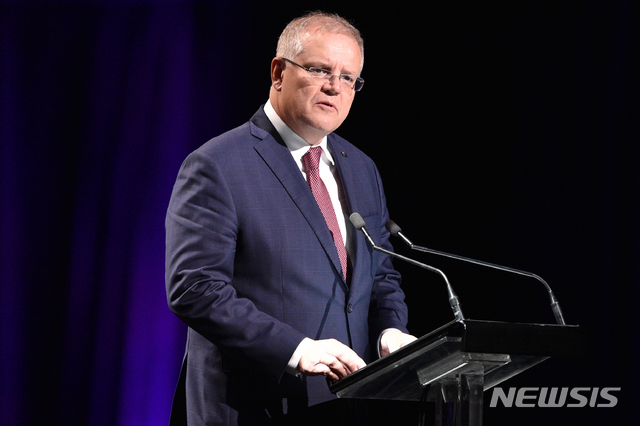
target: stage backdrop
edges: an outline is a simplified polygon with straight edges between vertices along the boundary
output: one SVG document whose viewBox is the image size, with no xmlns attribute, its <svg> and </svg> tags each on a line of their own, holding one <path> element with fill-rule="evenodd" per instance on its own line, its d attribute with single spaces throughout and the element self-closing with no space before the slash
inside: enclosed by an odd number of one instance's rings
<svg viewBox="0 0 640 426">
<path fill-rule="evenodd" d="M 365 87 L 356 97 L 351 116 L 339 131 L 377 161 L 386 186 L 391 216 L 417 244 L 535 272 L 551 283 L 570 323 L 586 328 L 590 341 L 578 357 L 551 360 L 509 382 L 506 387 L 621 387 L 615 408 L 485 408 L 486 424 L 638 424 L 638 384 L 640 275 L 640 124 L 637 1 L 526 2 L 438 2 L 416 5 L 356 2 L 316 2 L 96 0 L 78 1 L 0 1 L 0 425 L 167 425 L 171 400 L 184 349 L 185 327 L 168 311 L 164 287 L 164 217 L 175 176 L 184 157 L 208 139 L 247 120 L 268 97 L 270 65 L 279 32 L 291 18 L 318 6 L 348 16 L 362 31 L 366 42 Z M 538 283 L 424 255 L 416 257 L 447 272 L 469 318 L 553 323 L 544 290 Z M 412 331 L 419 336 L 451 320 L 440 278 L 406 265 L 397 265 L 404 275 Z M 397 251 L 410 254 L 398 241 Z"/>
</svg>

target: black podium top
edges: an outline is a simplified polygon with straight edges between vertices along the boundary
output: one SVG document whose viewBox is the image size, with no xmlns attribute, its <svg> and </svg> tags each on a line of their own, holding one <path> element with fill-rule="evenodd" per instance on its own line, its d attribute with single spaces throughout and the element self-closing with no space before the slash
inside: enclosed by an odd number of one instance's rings
<svg viewBox="0 0 640 426">
<path fill-rule="evenodd" d="M 488 389 L 552 356 L 567 356 L 580 349 L 582 340 L 581 331 L 578 326 L 498 322 L 471 320 L 455 320 L 441 327 L 383 358 L 377 360 L 346 377 L 330 384 L 330 390 L 340 398 L 359 398 L 405 400 L 420 400 L 426 387 L 440 379 L 474 369 L 482 369 L 484 376 L 484 390 Z"/>
</svg>

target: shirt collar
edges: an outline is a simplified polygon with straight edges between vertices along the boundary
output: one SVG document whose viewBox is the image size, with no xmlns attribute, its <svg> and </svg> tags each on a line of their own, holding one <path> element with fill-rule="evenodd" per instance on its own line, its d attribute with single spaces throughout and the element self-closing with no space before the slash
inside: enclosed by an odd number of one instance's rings
<svg viewBox="0 0 640 426">
<path fill-rule="evenodd" d="M 286 124 L 278 115 L 268 99 L 264 107 L 265 113 L 287 146 L 295 160 L 299 163 L 302 157 L 312 146 L 290 128 Z M 319 144 L 314 146 L 320 146 L 323 150 L 323 154 L 321 158 L 326 164 L 334 165 L 333 158 L 328 148 L 327 139 L 326 135 Z"/>
</svg>

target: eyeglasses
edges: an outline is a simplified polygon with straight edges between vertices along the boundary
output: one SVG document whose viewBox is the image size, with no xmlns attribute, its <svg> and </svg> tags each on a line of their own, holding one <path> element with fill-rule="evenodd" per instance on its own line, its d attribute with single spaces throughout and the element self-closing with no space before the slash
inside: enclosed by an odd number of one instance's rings
<svg viewBox="0 0 640 426">
<path fill-rule="evenodd" d="M 353 75 L 347 74 L 340 74 L 338 77 L 339 81 L 343 87 L 357 91 L 361 90 L 364 84 L 364 79 Z M 326 79 L 330 81 L 335 75 L 330 71 L 325 69 L 313 67 L 308 68 L 296 63 L 292 60 L 285 58 L 281 58 L 286 61 L 301 68 L 309 73 L 313 77 L 320 79 Z"/>
</svg>

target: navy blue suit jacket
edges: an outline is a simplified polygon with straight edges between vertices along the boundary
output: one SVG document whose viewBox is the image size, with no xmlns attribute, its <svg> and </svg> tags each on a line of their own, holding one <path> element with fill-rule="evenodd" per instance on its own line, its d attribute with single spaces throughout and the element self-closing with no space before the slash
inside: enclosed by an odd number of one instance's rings
<svg viewBox="0 0 640 426">
<path fill-rule="evenodd" d="M 187 348 L 172 412 L 172 424 L 257 424 L 267 415 L 277 419 L 284 411 L 292 412 L 333 398 L 323 377 L 295 377 L 284 372 L 288 361 L 303 338 L 321 339 L 334 338 L 349 346 L 367 362 L 374 358 L 376 340 L 382 330 L 391 326 L 406 332 L 407 312 L 399 277 L 387 255 L 372 251 L 360 232 L 353 232 L 355 253 L 350 287 L 345 283 L 332 237 L 308 185 L 284 143 L 261 108 L 248 123 L 211 140 L 189 155 L 182 165 L 174 187 L 166 219 L 167 244 L 166 279 L 168 302 L 172 311 L 189 326 Z M 385 225 L 388 214 L 380 176 L 372 160 L 350 143 L 334 134 L 329 134 L 328 145 L 334 158 L 350 212 L 361 214 L 373 239 L 381 246 L 391 250 Z"/>
</svg>

